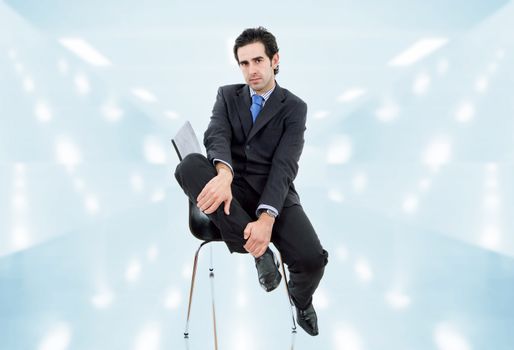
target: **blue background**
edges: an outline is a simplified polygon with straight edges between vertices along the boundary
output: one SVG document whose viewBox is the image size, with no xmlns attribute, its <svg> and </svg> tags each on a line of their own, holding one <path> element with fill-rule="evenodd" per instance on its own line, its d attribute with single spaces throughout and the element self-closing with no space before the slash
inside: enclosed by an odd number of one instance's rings
<svg viewBox="0 0 514 350">
<path fill-rule="evenodd" d="M 320 335 L 313 339 L 300 330 L 294 339 L 290 333 L 290 312 L 283 285 L 269 295 L 260 290 L 250 256 L 230 255 L 222 244 L 213 245 L 220 349 L 290 349 L 293 341 L 295 349 L 372 350 L 376 349 L 507 350 L 514 349 L 514 233 L 514 176 L 513 3 L 508 1 L 285 1 L 280 2 L 118 1 L 0 1 L 0 348 L 49 350 L 126 349 L 213 349 L 208 271 L 208 248 L 201 257 L 188 344 L 183 335 L 193 254 L 198 242 L 188 233 L 186 199 L 172 176 L 177 160 L 169 140 L 187 119 L 201 136 L 207 125 L 218 86 L 243 81 L 231 52 L 234 39 L 244 28 L 263 25 L 277 36 L 281 57 L 279 83 L 304 99 L 309 106 L 306 142 L 296 183 L 305 208 L 331 258 L 314 300 L 319 317 Z M 395 58 L 416 44 L 435 37 L 438 47 L 409 65 L 393 65 Z M 105 57 L 106 66 L 91 64 L 64 45 L 69 38 L 80 39 Z"/>
</svg>

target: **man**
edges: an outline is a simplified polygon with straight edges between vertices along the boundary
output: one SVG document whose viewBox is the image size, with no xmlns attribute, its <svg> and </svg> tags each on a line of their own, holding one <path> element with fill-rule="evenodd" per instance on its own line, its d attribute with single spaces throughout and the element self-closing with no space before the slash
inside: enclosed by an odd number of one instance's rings
<svg viewBox="0 0 514 350">
<path fill-rule="evenodd" d="M 279 60 L 278 47 L 274 36 L 263 27 L 245 29 L 235 41 L 234 54 L 247 84 L 230 85 L 219 88 L 211 119 L 204 136 L 207 158 L 198 154 L 188 155 L 177 167 L 175 176 L 187 195 L 213 222 L 220 230 L 223 239 L 231 252 L 249 253 L 254 257 L 260 284 L 268 292 L 275 289 L 282 280 L 273 252 L 268 247 L 272 241 L 280 252 L 290 272 L 289 288 L 296 308 L 298 324 L 310 335 L 318 335 L 317 315 L 312 304 L 312 296 L 322 278 L 328 257 L 302 207 L 293 183 L 298 171 L 298 162 L 303 148 L 307 106 L 302 100 L 277 84 L 275 78 L 279 70 Z"/>
</svg>

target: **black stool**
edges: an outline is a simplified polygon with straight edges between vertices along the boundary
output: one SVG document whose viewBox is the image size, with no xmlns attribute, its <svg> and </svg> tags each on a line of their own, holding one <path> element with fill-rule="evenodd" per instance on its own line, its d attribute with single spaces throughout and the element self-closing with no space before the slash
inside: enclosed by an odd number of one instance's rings
<svg viewBox="0 0 514 350">
<path fill-rule="evenodd" d="M 196 205 L 188 201 L 189 205 L 189 228 L 194 237 L 202 241 L 195 254 L 189 295 L 189 299 L 186 323 L 184 334 L 184 338 L 189 339 L 189 325 L 192 302 L 198 262 L 199 253 L 203 246 L 212 242 L 223 241 L 219 230 L 210 220 Z M 177 133 L 173 139 L 171 140 L 180 161 L 190 153 L 202 153 L 198 140 L 190 123 L 186 122 Z M 218 350 L 214 291 L 214 270 L 212 262 L 212 248 L 211 250 L 209 273 L 211 284 L 212 314 L 215 350 Z M 286 273 L 283 261 L 279 254 L 284 283 L 291 308 L 292 324 L 292 330 L 293 336 L 296 332 L 296 322 L 294 316 L 294 305 L 291 298 L 286 277 Z"/>
</svg>

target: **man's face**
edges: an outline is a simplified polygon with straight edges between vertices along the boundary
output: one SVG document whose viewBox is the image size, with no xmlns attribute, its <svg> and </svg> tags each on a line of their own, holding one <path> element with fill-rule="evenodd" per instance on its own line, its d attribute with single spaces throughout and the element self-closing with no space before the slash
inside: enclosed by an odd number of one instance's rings
<svg viewBox="0 0 514 350">
<path fill-rule="evenodd" d="M 263 93 L 273 88 L 275 84 L 274 77 L 274 68 L 279 64 L 279 56 L 277 52 L 270 60 L 266 54 L 264 45 L 260 42 L 256 42 L 241 47 L 237 50 L 237 54 L 240 68 L 248 85 L 258 93 Z"/>
</svg>

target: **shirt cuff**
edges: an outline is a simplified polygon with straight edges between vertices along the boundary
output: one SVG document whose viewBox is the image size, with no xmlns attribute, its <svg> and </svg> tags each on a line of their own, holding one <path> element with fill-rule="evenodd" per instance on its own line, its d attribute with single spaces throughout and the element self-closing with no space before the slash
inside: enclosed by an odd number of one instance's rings
<svg viewBox="0 0 514 350">
<path fill-rule="evenodd" d="M 228 166 L 230 169 L 232 173 L 233 176 L 234 174 L 234 172 L 232 166 L 227 162 L 220 159 L 216 159 L 218 158 L 214 159 L 213 160 L 213 165 L 215 166 L 217 162 L 220 162 Z"/>
<path fill-rule="evenodd" d="M 262 204 L 260 205 L 259 205 L 256 211 L 256 216 L 259 217 L 259 213 L 262 211 L 268 210 L 268 209 L 272 211 L 277 217 L 279 213 L 277 209 L 272 206 L 266 204 Z"/>
</svg>

